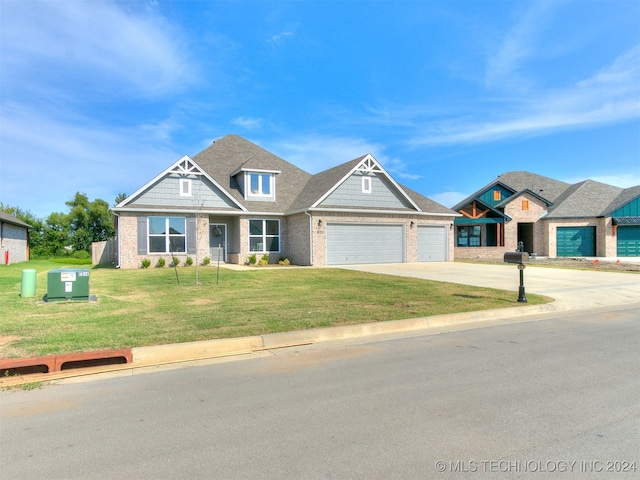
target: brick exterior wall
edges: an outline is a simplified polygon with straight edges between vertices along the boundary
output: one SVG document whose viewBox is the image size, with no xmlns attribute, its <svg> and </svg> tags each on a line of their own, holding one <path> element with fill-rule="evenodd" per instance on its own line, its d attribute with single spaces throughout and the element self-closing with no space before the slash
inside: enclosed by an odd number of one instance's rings
<svg viewBox="0 0 640 480">
<path fill-rule="evenodd" d="M 249 249 L 249 220 L 257 218 L 266 219 L 276 219 L 280 221 L 281 234 L 280 239 L 280 253 L 270 253 L 269 263 L 277 263 L 281 255 L 287 257 L 293 265 L 309 265 L 322 266 L 326 265 L 326 226 L 328 222 L 365 223 L 370 224 L 380 223 L 405 224 L 406 242 L 404 246 L 407 262 L 417 262 L 417 234 L 419 225 L 441 225 L 445 226 L 449 244 L 447 249 L 448 261 L 452 261 L 454 257 L 454 235 L 451 227 L 452 217 L 412 217 L 382 214 L 365 218 L 349 213 L 314 214 L 311 218 L 303 212 L 289 217 L 274 217 L 249 215 L 221 218 L 204 216 L 198 219 L 198 251 L 197 258 L 200 263 L 204 257 L 209 256 L 209 224 L 222 223 L 227 224 L 227 262 L 237 264 L 246 264 L 251 253 Z M 119 221 L 120 243 L 120 268 L 140 268 L 144 259 L 151 260 L 152 267 L 156 265 L 158 258 L 163 257 L 168 265 L 171 259 L 169 254 L 161 254 L 149 253 L 138 256 L 137 235 L 137 213 L 121 213 Z M 188 255 L 196 262 L 196 255 L 176 254 L 183 264 Z M 310 225 L 312 229 L 313 252 L 310 252 Z M 318 227 L 318 220 L 322 220 L 323 224 Z M 257 253 L 258 260 L 263 254 Z M 146 217 L 147 213 L 139 214 Z M 413 220 L 414 228 L 410 225 Z"/>
<path fill-rule="evenodd" d="M 550 219 L 546 221 L 548 230 L 549 248 L 548 257 L 557 257 L 557 227 L 584 227 L 589 226 L 596 227 L 595 241 L 596 243 L 596 256 L 616 256 L 617 245 L 616 239 L 612 234 L 612 218 L 594 218 L 592 219 Z"/>
<path fill-rule="evenodd" d="M 504 246 L 486 246 L 486 225 L 481 225 L 481 247 L 455 247 L 455 259 L 474 259 L 478 258 L 493 259 L 503 259 L 504 253 L 515 251 L 518 245 L 518 224 L 522 223 L 533 224 L 533 247 L 529 253 L 535 253 L 539 256 L 548 256 L 548 231 L 545 220 L 540 218 L 546 211 L 546 204 L 530 194 L 523 194 L 518 196 L 506 205 L 504 211 L 512 220 L 504 222 Z M 528 202 L 528 209 L 524 209 L 523 200 Z"/>
<path fill-rule="evenodd" d="M 314 266 L 323 266 L 327 264 L 326 240 L 326 223 L 334 223 L 399 224 L 404 224 L 406 235 L 404 248 L 405 252 L 405 260 L 408 264 L 417 262 L 417 226 L 422 225 L 444 225 L 448 236 L 447 261 L 453 261 L 454 255 L 454 236 L 450 227 L 453 222 L 453 218 L 447 217 L 430 217 L 426 216 L 412 217 L 382 214 L 365 218 L 349 213 L 338 213 L 325 212 L 314 214 L 312 219 L 313 231 L 313 257 L 312 261 Z M 319 219 L 323 222 L 322 226 L 318 226 Z M 413 220 L 414 228 L 410 227 Z"/>
</svg>

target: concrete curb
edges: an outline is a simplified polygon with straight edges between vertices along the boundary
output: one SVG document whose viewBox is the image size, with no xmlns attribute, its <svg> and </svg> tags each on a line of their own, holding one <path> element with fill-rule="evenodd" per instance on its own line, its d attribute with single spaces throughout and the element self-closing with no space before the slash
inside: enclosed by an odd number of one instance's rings
<svg viewBox="0 0 640 480">
<path fill-rule="evenodd" d="M 570 310 L 569 306 L 556 302 L 534 306 L 521 306 L 481 311 L 475 311 L 416 318 L 287 332 L 267 334 L 255 336 L 131 348 L 133 361 L 129 363 L 77 369 L 44 374 L 33 374 L 0 378 L 0 388 L 14 387 L 35 382 L 47 382 L 64 379 L 102 374 L 123 374 L 138 369 L 148 369 L 165 365 L 192 362 L 230 356 L 245 355 L 263 351 L 336 340 L 359 338 L 377 335 L 422 331 L 427 332 L 431 329 L 439 329 L 466 324 L 515 319 L 524 317 Z"/>
</svg>

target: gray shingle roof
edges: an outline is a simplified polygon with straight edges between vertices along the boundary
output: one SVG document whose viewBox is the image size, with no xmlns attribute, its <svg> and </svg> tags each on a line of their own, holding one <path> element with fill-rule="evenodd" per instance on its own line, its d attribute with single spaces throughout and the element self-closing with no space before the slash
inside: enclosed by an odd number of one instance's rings
<svg viewBox="0 0 640 480">
<path fill-rule="evenodd" d="M 365 155 L 314 175 L 308 173 L 241 137 L 236 135 L 228 135 L 214 142 L 211 146 L 194 156 L 193 160 L 233 196 L 241 204 L 251 211 L 282 213 L 290 213 L 305 210 L 314 204 L 362 161 Z M 264 202 L 246 201 L 241 193 L 235 180 L 230 181 L 231 175 L 240 168 L 271 170 L 280 171 L 276 180 L 279 186 L 276 193 L 276 202 Z M 403 186 L 400 186 L 422 210 L 428 213 L 438 213 L 456 215 L 453 211 Z"/>
<path fill-rule="evenodd" d="M 202 168 L 241 204 L 251 211 L 282 213 L 287 211 L 302 189 L 312 176 L 308 173 L 241 137 L 236 135 L 228 135 L 216 141 L 209 147 L 194 156 L 193 160 Z M 276 202 L 266 202 L 246 201 L 243 196 L 236 181 L 231 175 L 242 167 L 254 169 L 279 171 L 276 182 L 280 185 L 287 185 L 287 188 L 279 188 L 276 192 Z"/>
<path fill-rule="evenodd" d="M 620 194 L 622 190 L 621 188 L 605 184 L 591 180 L 587 180 L 571 186 L 564 191 L 556 200 L 554 206 L 550 208 L 547 218 L 590 217 L 596 217 L 604 215 L 605 207 L 615 200 Z"/>
<path fill-rule="evenodd" d="M 497 185 L 502 185 L 514 191 L 515 195 L 509 197 L 495 207 L 502 208 L 520 194 L 527 191 L 532 194 L 540 197 L 550 203 L 546 218 L 598 217 L 610 215 L 614 211 L 640 196 L 640 186 L 624 189 L 591 180 L 586 180 L 573 185 L 529 172 L 525 171 L 514 171 L 499 175 L 496 179 L 453 207 L 454 211 L 464 207 L 489 189 Z"/>
<path fill-rule="evenodd" d="M 608 216 L 623 206 L 637 198 L 640 197 L 640 185 L 624 189 L 623 189 L 619 196 L 610 203 L 603 213 L 606 216 Z"/>
<path fill-rule="evenodd" d="M 31 228 L 31 226 L 16 217 L 13 216 L 7 213 L 0 211 L 0 221 L 7 223 L 13 224 L 22 227 L 27 228 Z"/>
</svg>

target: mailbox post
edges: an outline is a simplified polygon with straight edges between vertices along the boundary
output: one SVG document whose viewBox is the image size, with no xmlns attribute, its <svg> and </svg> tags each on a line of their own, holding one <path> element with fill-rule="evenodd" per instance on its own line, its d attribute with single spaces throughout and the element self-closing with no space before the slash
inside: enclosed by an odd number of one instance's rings
<svg viewBox="0 0 640 480">
<path fill-rule="evenodd" d="M 525 263 L 529 262 L 529 255 L 527 252 L 517 251 L 515 252 L 506 252 L 504 255 L 504 262 L 517 264 L 519 272 L 520 277 L 519 294 L 517 301 L 521 303 L 527 303 L 525 291 L 524 280 L 524 270 L 526 267 Z"/>
</svg>

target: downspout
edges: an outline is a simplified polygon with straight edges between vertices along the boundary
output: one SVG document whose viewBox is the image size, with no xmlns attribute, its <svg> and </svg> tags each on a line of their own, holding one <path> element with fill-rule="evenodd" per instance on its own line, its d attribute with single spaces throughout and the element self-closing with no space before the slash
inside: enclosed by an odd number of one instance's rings
<svg viewBox="0 0 640 480">
<path fill-rule="evenodd" d="M 120 218 L 119 214 L 115 213 L 113 213 L 117 220 L 117 263 L 114 268 L 120 268 L 120 238 L 121 240 L 120 231 Z"/>
<path fill-rule="evenodd" d="M 313 219 L 311 214 L 307 211 L 303 212 L 309 217 L 309 253 L 310 265 L 313 266 Z"/>
</svg>

